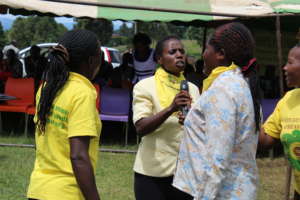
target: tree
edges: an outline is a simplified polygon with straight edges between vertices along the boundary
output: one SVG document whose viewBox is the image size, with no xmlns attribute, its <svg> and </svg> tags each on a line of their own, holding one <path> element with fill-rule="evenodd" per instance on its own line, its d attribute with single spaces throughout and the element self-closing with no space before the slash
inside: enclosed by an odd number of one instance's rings
<svg viewBox="0 0 300 200">
<path fill-rule="evenodd" d="M 157 41 L 161 39 L 165 36 L 171 34 L 166 23 L 154 22 L 136 22 L 138 27 L 138 32 L 142 32 L 148 34 L 150 38 L 151 38 Z"/>
<path fill-rule="evenodd" d="M 185 37 L 188 39 L 192 40 L 196 40 L 198 44 L 202 46 L 204 32 L 204 28 L 202 27 L 196 27 L 190 26 L 187 30 L 185 34 Z M 213 31 L 213 29 L 207 29 L 207 31 L 206 35 L 209 36 Z"/>
<path fill-rule="evenodd" d="M 202 45 L 203 37 L 203 28 L 190 26 L 187 30 L 186 33 L 186 38 L 192 40 L 196 40 L 199 45 Z"/>
<path fill-rule="evenodd" d="M 3 27 L 0 21 L 0 48 L 2 48 L 6 45 L 7 41 L 6 40 L 6 36 L 4 32 Z"/>
<path fill-rule="evenodd" d="M 33 16 L 31 17 L 23 18 L 19 17 L 15 20 L 8 34 L 9 39 L 11 40 L 13 39 L 17 41 L 18 45 L 19 48 L 23 48 L 34 44 L 46 42 L 57 42 L 58 38 L 65 32 L 67 31 L 66 27 L 65 27 L 61 24 L 56 23 L 56 22 L 53 17 L 43 17 Z"/>
<path fill-rule="evenodd" d="M 131 28 L 126 25 L 128 24 L 124 23 L 120 26 L 120 27 L 118 31 L 118 33 L 122 36 L 124 36 L 130 38 L 133 36 L 134 32 L 133 25 Z"/>
<path fill-rule="evenodd" d="M 167 23 L 167 27 L 169 31 L 171 34 L 176 36 L 182 39 L 185 39 L 185 34 L 187 30 L 187 27 L 183 26 L 178 26 L 171 23 Z"/>
<path fill-rule="evenodd" d="M 107 20 L 101 19 L 76 19 L 77 23 L 74 28 L 75 29 L 80 28 L 89 30 L 95 33 L 98 37 L 101 42 L 102 45 L 108 44 L 112 36 L 113 30 L 113 26 L 112 22 Z"/>
</svg>

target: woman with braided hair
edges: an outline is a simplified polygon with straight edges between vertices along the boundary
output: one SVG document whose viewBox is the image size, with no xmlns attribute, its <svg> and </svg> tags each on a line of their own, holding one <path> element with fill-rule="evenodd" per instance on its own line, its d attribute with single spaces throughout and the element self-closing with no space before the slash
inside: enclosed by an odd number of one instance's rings
<svg viewBox="0 0 300 200">
<path fill-rule="evenodd" d="M 209 77 L 203 81 L 203 93 L 187 115 L 184 123 L 185 129 L 185 133 L 180 148 L 176 172 L 174 178 L 173 185 L 179 189 L 192 195 L 195 200 L 227 200 L 232 199 L 251 200 L 255 199 L 258 180 L 257 168 L 255 159 L 258 139 L 258 132 L 260 124 L 260 113 L 259 90 L 257 82 L 256 62 L 253 54 L 254 48 L 254 40 L 249 30 L 243 24 L 234 22 L 223 25 L 217 28 L 208 41 L 203 57 L 204 61 L 204 72 Z"/>
<path fill-rule="evenodd" d="M 39 89 L 36 99 L 37 105 L 37 113 L 34 119 L 36 126 L 36 159 L 29 186 L 27 195 L 29 199 L 48 200 L 55 200 L 59 199 L 70 200 L 100 200 L 95 181 L 95 171 L 101 126 L 96 106 L 96 101 L 97 93 L 94 87 L 90 82 L 95 76 L 99 70 L 101 62 L 100 60 L 101 56 L 100 43 L 95 34 L 86 30 L 73 30 L 65 33 L 61 38 L 58 45 L 50 51 L 46 68 L 46 80 Z"/>
</svg>

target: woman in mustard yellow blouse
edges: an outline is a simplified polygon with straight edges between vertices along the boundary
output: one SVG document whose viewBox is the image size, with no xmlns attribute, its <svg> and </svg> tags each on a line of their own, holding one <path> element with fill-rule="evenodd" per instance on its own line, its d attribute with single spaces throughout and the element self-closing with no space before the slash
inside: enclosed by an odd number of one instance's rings
<svg viewBox="0 0 300 200">
<path fill-rule="evenodd" d="M 189 195 L 176 189 L 171 185 L 175 168 L 180 142 L 183 135 L 183 128 L 178 119 L 178 112 L 182 106 L 190 106 L 197 98 L 199 94 L 198 88 L 191 83 L 188 83 L 189 87 L 189 93 L 185 91 L 180 91 L 180 82 L 184 79 L 183 72 L 185 65 L 185 51 L 181 41 L 176 37 L 170 36 L 158 42 L 155 52 L 159 67 L 154 76 L 142 80 L 135 85 L 133 92 L 133 119 L 137 132 L 142 138 L 139 147 L 134 166 L 135 175 L 134 182 L 135 195 L 137 200 L 180 200 L 191 199 Z"/>
<path fill-rule="evenodd" d="M 101 56 L 100 43 L 95 34 L 86 30 L 75 30 L 65 33 L 60 39 L 59 44 L 52 49 L 48 58 L 48 64 L 46 67 L 46 81 L 39 90 L 37 94 L 37 112 L 34 119 L 37 127 L 35 135 L 36 141 L 36 158 L 34 168 L 30 180 L 27 196 L 29 199 L 48 200 L 100 200 L 95 181 L 95 171 L 101 126 L 98 113 L 96 107 L 96 101 L 97 93 L 94 87 L 90 81 L 94 78 L 100 67 L 100 60 Z"/>
</svg>

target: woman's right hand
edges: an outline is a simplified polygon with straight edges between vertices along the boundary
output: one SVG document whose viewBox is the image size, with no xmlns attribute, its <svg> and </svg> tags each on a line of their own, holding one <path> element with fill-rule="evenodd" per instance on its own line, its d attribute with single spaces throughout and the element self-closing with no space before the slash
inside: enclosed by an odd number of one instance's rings
<svg viewBox="0 0 300 200">
<path fill-rule="evenodd" d="M 170 108 L 172 112 L 176 112 L 180 110 L 183 106 L 187 106 L 189 107 L 191 106 L 191 102 L 192 100 L 188 92 L 186 91 L 180 91 L 175 97 L 171 105 L 170 104 Z"/>
</svg>

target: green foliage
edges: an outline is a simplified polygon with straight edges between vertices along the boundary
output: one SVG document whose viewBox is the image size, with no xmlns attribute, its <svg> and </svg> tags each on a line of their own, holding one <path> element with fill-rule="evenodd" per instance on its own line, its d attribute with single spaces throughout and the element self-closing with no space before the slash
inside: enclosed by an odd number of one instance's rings
<svg viewBox="0 0 300 200">
<path fill-rule="evenodd" d="M 108 44 L 112 36 L 113 30 L 113 25 L 111 21 L 100 19 L 76 19 L 77 23 L 74 27 L 74 29 L 79 29 L 77 28 L 85 29 L 89 30 L 95 33 L 98 37 L 101 42 L 102 45 L 104 45 Z"/>
<path fill-rule="evenodd" d="M 180 38 L 182 39 L 186 39 L 185 36 L 186 30 L 187 32 L 187 27 L 183 26 L 177 26 L 173 24 L 169 23 L 167 23 L 167 27 L 169 31 L 169 32 L 171 35 L 175 35 Z"/>
<path fill-rule="evenodd" d="M 119 36 L 113 36 L 107 45 L 110 46 L 114 47 L 122 45 L 130 44 L 131 42 L 131 37 Z"/>
<path fill-rule="evenodd" d="M 186 39 L 195 40 L 196 40 L 199 45 L 202 45 L 203 41 L 204 31 L 205 31 L 204 27 L 197 27 L 189 26 L 185 34 Z M 208 38 L 208 36 L 215 30 L 213 29 L 207 29 L 206 37 Z"/>
<path fill-rule="evenodd" d="M 187 39 L 194 40 L 196 40 L 198 44 L 202 44 L 203 38 L 203 28 L 198 27 L 194 27 L 190 26 L 187 30 L 185 35 Z"/>
<path fill-rule="evenodd" d="M 4 32 L 3 27 L 0 21 L 0 48 L 3 48 L 6 44 L 7 43 L 6 36 Z"/>
<path fill-rule="evenodd" d="M 56 22 L 53 17 L 44 17 L 33 16 L 25 18 L 18 17 L 14 22 L 12 26 L 12 27 L 8 33 L 8 36 L 9 40 L 15 39 L 18 43 L 18 48 L 23 48 L 34 44 L 46 42 L 57 42 L 58 38 L 65 32 L 67 31 L 66 27 L 65 27 L 61 24 L 56 23 Z"/>
<path fill-rule="evenodd" d="M 171 34 L 166 23 L 154 22 L 136 22 L 138 27 L 138 32 L 142 32 L 147 34 L 151 37 L 150 38 L 157 41 L 163 38 L 163 37 Z"/>
<path fill-rule="evenodd" d="M 133 36 L 134 32 L 134 26 L 130 27 L 128 27 L 126 23 L 123 23 L 120 27 L 118 31 L 117 32 L 118 34 L 125 37 L 130 38 Z"/>
</svg>

